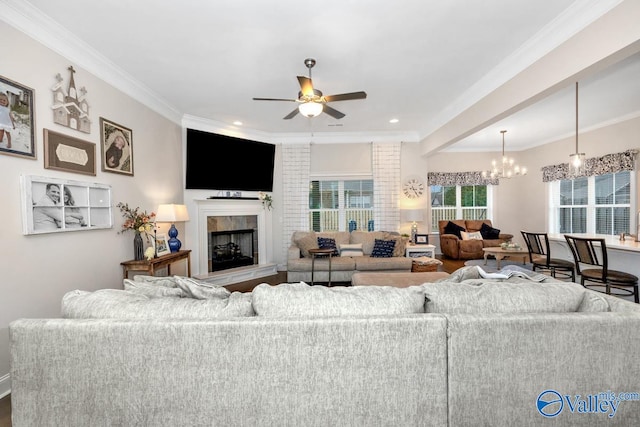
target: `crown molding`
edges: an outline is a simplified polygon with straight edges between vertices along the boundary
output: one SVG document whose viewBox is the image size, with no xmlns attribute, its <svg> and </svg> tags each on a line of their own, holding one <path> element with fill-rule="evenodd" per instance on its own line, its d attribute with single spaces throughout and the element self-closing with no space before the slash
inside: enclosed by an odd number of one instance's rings
<svg viewBox="0 0 640 427">
<path fill-rule="evenodd" d="M 0 19 L 62 56 L 68 59 L 84 69 L 94 75 L 173 122 L 179 124 L 183 115 L 166 101 L 142 83 L 131 76 L 90 46 L 26 1 L 20 0 L 1 0 L 0 4 L 1 10 Z"/>
</svg>

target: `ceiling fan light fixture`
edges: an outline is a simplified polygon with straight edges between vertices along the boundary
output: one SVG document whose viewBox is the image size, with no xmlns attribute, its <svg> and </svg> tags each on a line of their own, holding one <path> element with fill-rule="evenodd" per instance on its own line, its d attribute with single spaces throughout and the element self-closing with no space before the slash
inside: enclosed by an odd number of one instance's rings
<svg viewBox="0 0 640 427">
<path fill-rule="evenodd" d="M 300 104 L 298 107 L 299 112 L 304 116 L 310 118 L 317 116 L 323 112 L 323 105 L 324 104 L 312 101 L 311 101 Z"/>
</svg>

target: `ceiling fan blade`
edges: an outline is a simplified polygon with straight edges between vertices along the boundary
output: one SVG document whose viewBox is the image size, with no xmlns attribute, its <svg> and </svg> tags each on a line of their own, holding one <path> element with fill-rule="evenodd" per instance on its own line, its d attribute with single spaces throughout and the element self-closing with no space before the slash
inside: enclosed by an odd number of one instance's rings
<svg viewBox="0 0 640 427">
<path fill-rule="evenodd" d="M 297 108 L 292 111 L 286 116 L 283 119 L 287 120 L 292 118 L 296 116 L 297 115 L 299 111 L 298 108 Z"/>
<path fill-rule="evenodd" d="M 301 89 L 301 93 L 306 96 L 310 97 L 314 97 L 314 92 L 311 78 L 303 76 L 297 76 Z"/>
<path fill-rule="evenodd" d="M 323 112 L 331 116 L 336 119 L 340 119 L 344 117 L 346 115 L 330 107 L 326 104 L 323 104 Z"/>
<path fill-rule="evenodd" d="M 258 98 L 254 97 L 253 100 L 264 101 L 282 101 L 297 102 L 297 100 L 293 99 L 289 99 L 271 98 Z"/>
<path fill-rule="evenodd" d="M 347 93 L 341 94 L 324 96 L 325 102 L 331 102 L 349 100 L 364 99 L 368 96 L 363 90 L 358 92 Z"/>
</svg>

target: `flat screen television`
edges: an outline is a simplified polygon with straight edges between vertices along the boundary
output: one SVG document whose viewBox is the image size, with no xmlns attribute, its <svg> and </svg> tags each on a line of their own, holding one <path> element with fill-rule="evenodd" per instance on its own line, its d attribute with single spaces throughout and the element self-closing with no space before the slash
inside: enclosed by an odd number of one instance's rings
<svg viewBox="0 0 640 427">
<path fill-rule="evenodd" d="M 273 184 L 275 145 L 256 141 L 191 129 L 187 129 L 186 150 L 186 189 L 226 190 L 243 191 L 272 191 Z"/>
</svg>

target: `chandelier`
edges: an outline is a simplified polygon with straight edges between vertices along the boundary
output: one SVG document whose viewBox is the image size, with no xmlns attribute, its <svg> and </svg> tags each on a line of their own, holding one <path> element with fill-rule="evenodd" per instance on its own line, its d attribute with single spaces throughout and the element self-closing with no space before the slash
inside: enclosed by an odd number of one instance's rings
<svg viewBox="0 0 640 427">
<path fill-rule="evenodd" d="M 482 178 L 509 178 L 520 175 L 526 175 L 527 171 L 526 167 L 521 167 L 515 164 L 515 159 L 505 156 L 505 145 L 504 134 L 508 131 L 504 130 L 501 130 L 502 136 L 502 160 L 500 165 L 495 159 L 492 162 L 492 166 L 490 170 L 486 171 L 482 171 Z"/>
</svg>

